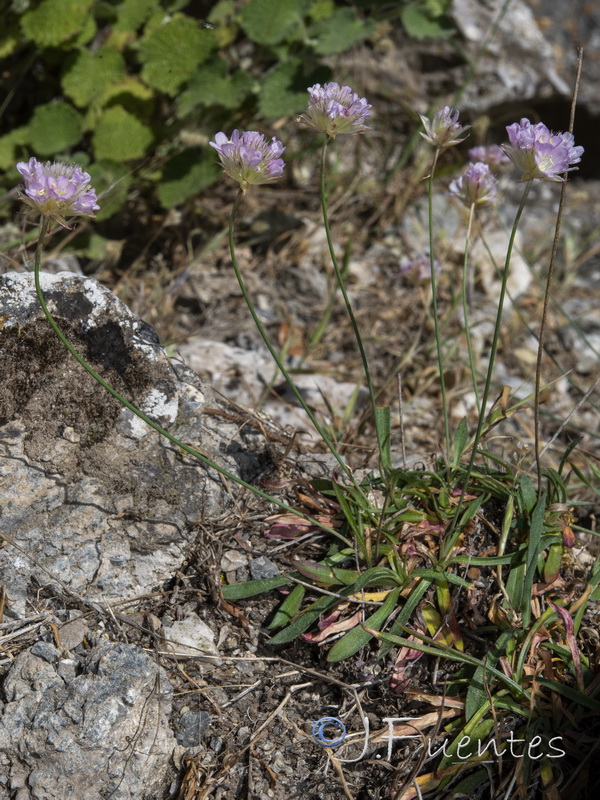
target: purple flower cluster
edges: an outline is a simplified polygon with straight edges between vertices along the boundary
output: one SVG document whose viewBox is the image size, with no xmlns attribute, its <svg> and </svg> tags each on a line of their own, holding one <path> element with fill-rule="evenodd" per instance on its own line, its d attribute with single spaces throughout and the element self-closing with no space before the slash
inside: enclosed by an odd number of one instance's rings
<svg viewBox="0 0 600 800">
<path fill-rule="evenodd" d="M 533 125 L 528 119 L 524 118 L 519 122 L 506 127 L 510 143 L 502 148 L 517 167 L 522 170 L 521 180 L 542 179 L 562 181 L 562 174 L 578 168 L 572 165 L 580 162 L 584 149 L 580 146 L 575 146 L 573 136 L 570 132 L 553 133 L 541 122 Z"/>
<path fill-rule="evenodd" d="M 486 204 L 497 200 L 497 180 L 493 175 L 488 164 L 482 162 L 470 163 L 461 176 L 450 183 L 449 192 L 463 202 L 467 206 Z"/>
<path fill-rule="evenodd" d="M 264 135 L 254 131 L 239 132 L 235 129 L 229 139 L 224 132 L 220 132 L 215 135 L 215 141 L 209 144 L 217 151 L 222 166 L 226 174 L 239 183 L 244 193 L 252 185 L 269 183 L 281 177 L 285 163 L 280 157 L 286 148 L 274 136 L 269 143 Z"/>
<path fill-rule="evenodd" d="M 420 135 L 430 143 L 436 147 L 443 148 L 459 144 L 467 137 L 462 135 L 471 126 L 461 126 L 458 121 L 459 117 L 459 111 L 446 106 L 435 112 L 431 120 L 427 117 L 423 115 L 419 115 L 426 132 L 420 132 Z"/>
<path fill-rule="evenodd" d="M 502 147 L 496 144 L 490 145 L 482 145 L 471 148 L 468 152 L 470 162 L 482 162 L 489 165 L 491 169 L 510 163 L 510 160 L 502 148 Z"/>
<path fill-rule="evenodd" d="M 27 162 L 18 162 L 17 169 L 24 178 L 19 197 L 32 208 L 45 216 L 50 217 L 64 227 L 68 227 L 65 217 L 76 216 L 94 217 L 94 211 L 99 209 L 96 193 L 90 184 L 90 175 L 77 165 L 60 162 L 52 163 L 40 163 L 33 157 Z"/>
<path fill-rule="evenodd" d="M 310 99 L 306 112 L 299 117 L 298 121 L 318 132 L 325 132 L 331 139 L 341 134 L 358 134 L 370 129 L 365 123 L 369 119 L 372 106 L 368 104 L 366 98 L 361 98 L 348 86 L 340 87 L 338 83 L 330 82 L 323 86 L 316 84 L 308 89 Z"/>
</svg>

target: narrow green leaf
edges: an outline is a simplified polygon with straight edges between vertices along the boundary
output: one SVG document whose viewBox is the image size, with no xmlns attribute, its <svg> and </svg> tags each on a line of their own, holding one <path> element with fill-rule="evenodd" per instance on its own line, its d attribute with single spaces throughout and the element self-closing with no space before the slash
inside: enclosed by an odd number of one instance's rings
<svg viewBox="0 0 600 800">
<path fill-rule="evenodd" d="M 289 623 L 297 614 L 299 610 L 307 588 L 298 583 L 294 588 L 287 596 L 276 612 L 271 622 L 267 627 L 270 630 L 279 628 Z"/>
<path fill-rule="evenodd" d="M 336 662 L 349 657 L 355 653 L 362 647 L 372 638 L 372 634 L 368 632 L 360 626 L 358 626 L 347 633 L 333 645 L 327 656 L 328 662 Z M 400 590 L 400 586 L 390 592 L 380 608 L 367 618 L 364 624 L 368 627 L 378 631 L 385 623 L 396 606 Z"/>
<path fill-rule="evenodd" d="M 520 482 L 520 496 L 523 502 L 523 506 L 524 510 L 530 513 L 535 506 L 537 499 L 537 494 L 534 486 L 531 480 L 525 475 L 523 475 Z"/>
<path fill-rule="evenodd" d="M 377 432 L 377 439 L 381 444 L 381 451 L 380 455 L 383 469 L 391 469 L 391 415 L 389 407 L 376 407 L 375 412 L 375 424 Z"/>
<path fill-rule="evenodd" d="M 323 614 L 332 606 L 340 602 L 339 598 L 326 595 L 320 598 L 305 610 L 284 629 L 271 638 L 270 643 L 275 645 L 284 644 L 292 641 L 303 633 Z"/>
<path fill-rule="evenodd" d="M 274 577 L 226 585 L 221 588 L 222 594 L 225 599 L 234 601 L 247 598 L 252 597 L 270 590 L 284 586 L 291 582 L 286 576 L 274 576 Z"/>
<path fill-rule="evenodd" d="M 531 613 L 531 594 L 539 556 L 544 523 L 544 517 L 546 502 L 546 493 L 544 492 L 537 503 L 531 515 L 530 527 L 526 555 L 526 569 L 524 579 L 521 610 L 522 614 L 522 623 L 524 629 L 528 629 Z"/>
<path fill-rule="evenodd" d="M 333 586 L 338 585 L 349 585 L 354 583 L 360 575 L 357 571 L 344 569 L 328 565 L 311 562 L 297 561 L 293 563 L 298 572 L 304 577 L 318 583 L 322 583 Z"/>
<path fill-rule="evenodd" d="M 468 438 L 468 430 L 466 417 L 463 417 L 457 427 L 454 436 L 453 461 L 454 466 L 458 464 L 466 446 Z"/>
<path fill-rule="evenodd" d="M 493 646 L 488 652 L 484 658 L 484 664 L 477 668 L 469 684 L 465 705 L 465 717 L 468 722 L 488 699 L 488 693 L 485 689 L 485 681 L 489 679 L 486 670 L 488 665 L 495 666 L 498 660 L 505 650 L 507 641 L 514 635 L 510 630 L 502 633 Z"/>
<path fill-rule="evenodd" d="M 539 677 L 535 679 L 537 683 L 565 697 L 579 705 L 589 708 L 597 714 L 600 713 L 600 701 L 583 694 L 576 689 L 554 681 Z"/>
</svg>

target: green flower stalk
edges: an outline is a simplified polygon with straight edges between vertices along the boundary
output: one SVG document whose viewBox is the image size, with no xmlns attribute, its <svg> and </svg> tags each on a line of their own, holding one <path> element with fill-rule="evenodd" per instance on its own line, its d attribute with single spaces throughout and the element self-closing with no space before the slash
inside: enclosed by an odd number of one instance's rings
<svg viewBox="0 0 600 800">
<path fill-rule="evenodd" d="M 480 405 L 474 357 L 471 339 L 469 318 L 467 281 L 468 275 L 468 259 L 473 219 L 476 207 L 495 202 L 497 198 L 497 182 L 488 164 L 481 162 L 470 163 L 462 175 L 450 184 L 449 193 L 458 199 L 469 208 L 469 216 L 465 244 L 463 267 L 462 294 L 464 322 L 472 384 L 474 390 L 478 415 L 481 415 L 482 409 Z"/>
<path fill-rule="evenodd" d="M 335 251 L 329 222 L 326 187 L 326 157 L 329 140 L 334 139 L 339 135 L 354 135 L 366 132 L 369 128 L 366 123 L 370 116 L 371 106 L 365 98 L 361 98 L 348 86 L 340 87 L 335 81 L 324 85 L 317 84 L 308 89 L 309 101 L 306 112 L 297 118 L 299 122 L 326 136 L 322 150 L 320 166 L 320 186 L 322 214 L 330 256 L 338 285 L 342 295 L 355 337 L 360 355 L 370 400 L 374 427 L 376 432 L 380 465 L 382 470 L 389 465 L 389 436 L 385 433 L 386 423 L 381 421 L 385 416 L 385 411 L 377 408 L 374 388 L 365 349 Z M 379 413 L 384 411 L 384 417 Z"/>
<path fill-rule="evenodd" d="M 66 228 L 66 217 L 83 216 L 92 218 L 98 207 L 96 194 L 89 183 L 90 177 L 77 166 L 63 163 L 42 164 L 33 158 L 27 163 L 18 163 L 17 168 L 23 176 L 23 183 L 19 190 L 22 200 L 42 215 L 41 228 L 34 259 L 34 278 L 36 291 L 43 313 L 53 330 L 75 360 L 110 394 L 122 405 L 181 450 L 222 475 L 247 489 L 263 499 L 333 535 L 347 546 L 351 546 L 350 541 L 336 530 L 300 512 L 283 502 L 252 485 L 222 467 L 200 452 L 181 441 L 126 399 L 96 372 L 76 351 L 63 333 L 49 310 L 44 297 L 40 281 L 40 264 L 45 240 L 53 219 Z"/>
</svg>

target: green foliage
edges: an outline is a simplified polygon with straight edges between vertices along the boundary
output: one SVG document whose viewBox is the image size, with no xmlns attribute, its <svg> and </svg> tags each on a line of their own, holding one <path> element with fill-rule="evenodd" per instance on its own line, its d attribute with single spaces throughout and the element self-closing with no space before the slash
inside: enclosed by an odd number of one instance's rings
<svg viewBox="0 0 600 800">
<path fill-rule="evenodd" d="M 124 165 L 108 160 L 106 161 L 97 161 L 87 167 L 93 185 L 96 190 L 101 208 L 96 214 L 96 220 L 101 221 L 110 218 L 120 211 L 125 202 L 132 179 L 131 171 Z"/>
<path fill-rule="evenodd" d="M 16 128 L 4 136 L 0 137 L 0 170 L 6 171 L 12 167 L 14 171 L 15 162 L 22 157 L 23 146 L 28 143 L 29 135 L 29 131 L 27 127 Z"/>
<path fill-rule="evenodd" d="M 269 45 L 279 44 L 294 31 L 310 8 L 310 0 L 287 0 L 283 2 L 279 0 L 252 0 L 242 9 L 241 18 L 242 27 L 250 39 L 258 44 Z"/>
<path fill-rule="evenodd" d="M 121 162 L 143 157 L 153 138 L 151 130 L 130 113 L 120 106 L 114 106 L 103 112 L 96 125 L 93 140 L 94 151 L 97 159 L 101 160 L 106 159 Z"/>
<path fill-rule="evenodd" d="M 176 94 L 183 83 L 189 79 L 200 64 L 205 61 L 217 45 L 212 30 L 202 30 L 194 20 L 182 15 L 177 15 L 163 25 L 151 31 L 141 39 L 139 49 L 140 59 L 143 65 L 142 76 L 147 84 L 172 96 Z"/>
<path fill-rule="evenodd" d="M 405 7 L 401 13 L 401 21 L 407 33 L 415 39 L 438 38 L 447 38 L 453 35 L 455 31 L 453 24 L 445 14 L 449 4 L 444 0 L 417 0 Z"/>
<path fill-rule="evenodd" d="M 118 51 L 108 47 L 104 47 L 93 53 L 88 50 L 81 50 L 71 67 L 63 74 L 62 85 L 65 95 L 71 98 L 76 105 L 83 108 L 87 106 L 109 87 L 123 79 L 126 74 L 126 66 L 124 57 Z"/>
<path fill-rule="evenodd" d="M 21 20 L 22 30 L 26 37 L 40 47 L 57 47 L 82 34 L 87 38 L 91 38 L 95 30 L 93 19 L 90 15 L 90 10 L 93 4 L 93 0 L 43 0 L 38 6 L 31 8 L 24 13 Z M 90 34 L 90 20 L 92 25 Z"/>
<path fill-rule="evenodd" d="M 197 150 L 186 150 L 170 160 L 165 169 L 158 190 L 159 199 L 163 208 L 170 208 L 181 204 L 190 197 L 198 193 L 218 179 L 221 171 L 211 147 L 207 149 L 200 157 Z"/>
<path fill-rule="evenodd" d="M 128 162 L 127 173 L 136 167 L 137 160 L 153 155 L 152 148 L 174 155 L 162 169 L 154 169 L 144 189 L 166 209 L 181 203 L 217 180 L 220 173 L 213 154 L 187 150 L 179 135 L 181 130 L 198 129 L 204 141 L 218 132 L 251 123 L 253 128 L 298 114 L 305 108 L 307 86 L 335 79 L 326 60 L 368 39 L 377 29 L 377 15 L 385 10 L 380 2 L 357 2 L 354 6 L 342 0 L 249 0 L 243 3 L 219 0 L 202 19 L 191 0 L 42 0 L 21 5 L 13 3 L 3 16 L 0 34 L 0 57 L 10 56 L 19 64 L 36 64 L 36 87 L 31 100 L 15 104 L 11 91 L 24 76 L 16 69 L 11 75 L 0 143 L 0 168 L 13 172 L 4 178 L 6 188 L 14 182 L 14 161 L 35 155 L 44 158 L 65 157 L 76 148 L 86 157 L 95 174 L 106 176 L 108 163 L 117 186 L 101 215 L 112 215 L 125 200 L 123 189 L 129 182 L 116 166 Z M 442 19 L 447 0 L 421 0 L 417 3 L 434 22 Z"/>
<path fill-rule="evenodd" d="M 357 18 L 351 8 L 343 8 L 335 10 L 329 18 L 324 19 L 313 26 L 310 31 L 310 35 L 316 40 L 315 51 L 318 55 L 327 56 L 344 52 L 373 33 L 376 27 L 375 21 L 371 20 L 364 22 Z"/>
<path fill-rule="evenodd" d="M 48 156 L 64 152 L 78 143 L 82 135 L 82 117 L 74 108 L 65 102 L 59 101 L 38 107 L 35 111 L 29 126 L 29 142 L 37 153 L 42 156 Z"/>
<path fill-rule="evenodd" d="M 196 71 L 192 76 L 185 90 L 181 93 L 178 103 L 178 115 L 183 118 L 196 107 L 220 106 L 225 109 L 234 109 L 240 107 L 244 99 L 250 92 L 254 82 L 252 78 L 247 72 L 239 70 L 230 76 L 227 62 L 221 58 L 216 58 L 209 63 L 201 70 Z"/>
</svg>

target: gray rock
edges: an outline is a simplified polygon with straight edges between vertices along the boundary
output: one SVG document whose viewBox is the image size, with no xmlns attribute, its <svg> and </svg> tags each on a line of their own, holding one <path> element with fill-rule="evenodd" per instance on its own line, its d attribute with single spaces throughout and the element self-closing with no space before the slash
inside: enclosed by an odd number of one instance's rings
<svg viewBox="0 0 600 800">
<path fill-rule="evenodd" d="M 505 0 L 490 0 L 484 3 L 479 0 L 453 0 L 451 8 L 452 17 L 464 38 L 467 52 L 473 59 L 477 58 L 483 45 L 483 52 L 477 64 L 476 76 L 467 86 L 460 102 L 461 109 L 484 112 L 490 108 L 507 102 L 512 104 L 533 98 L 547 98 L 557 94 L 567 97 L 572 87 L 556 70 L 556 63 L 552 47 L 538 26 L 530 6 L 523 0 L 513 0 L 507 5 Z M 495 33 L 490 38 L 490 32 L 497 23 Z"/>
<path fill-rule="evenodd" d="M 168 783 L 171 754 L 176 743 L 168 724 L 172 703 L 172 688 L 165 673 L 138 646 L 103 642 L 89 654 L 81 664 L 78 675 L 73 670 L 68 678 L 58 673 L 55 666 L 27 650 L 18 655 L 5 680 L 3 688 L 5 704 L 0 714 L 0 773 L 6 779 L 0 785 L 0 800 L 8 800 L 16 795 L 21 800 L 43 800 L 73 798 L 96 800 L 110 796 L 114 800 L 135 800 L 148 796 L 159 797 Z"/>
<path fill-rule="evenodd" d="M 211 718 L 209 714 L 203 711 L 198 712 L 192 711 L 185 711 L 180 717 L 177 726 L 177 743 L 185 747 L 197 747 L 207 732 L 211 722 Z"/>
<path fill-rule="evenodd" d="M 169 580 L 183 562 L 196 536 L 197 520 L 220 515 L 232 501 L 219 476 L 193 458 L 183 458 L 179 450 L 118 403 L 77 364 L 43 318 L 30 273 L 8 273 L 0 277 L 0 505 L 0 531 L 22 548 L 0 547 L 0 583 L 8 587 L 8 614 L 24 614 L 32 579 L 43 586 L 57 581 L 93 602 L 114 602 L 145 594 Z M 109 291 L 93 280 L 64 273 L 40 276 L 50 310 L 73 345 L 109 383 L 175 436 L 196 446 L 232 472 L 250 482 L 270 464 L 265 437 L 251 425 L 240 426 L 227 415 L 225 406 L 185 365 L 169 361 L 152 328 L 139 319 Z"/>
<path fill-rule="evenodd" d="M 253 580 L 264 579 L 276 576 L 280 574 L 279 566 L 265 556 L 261 556 L 251 560 L 250 565 L 250 572 Z"/>
</svg>

